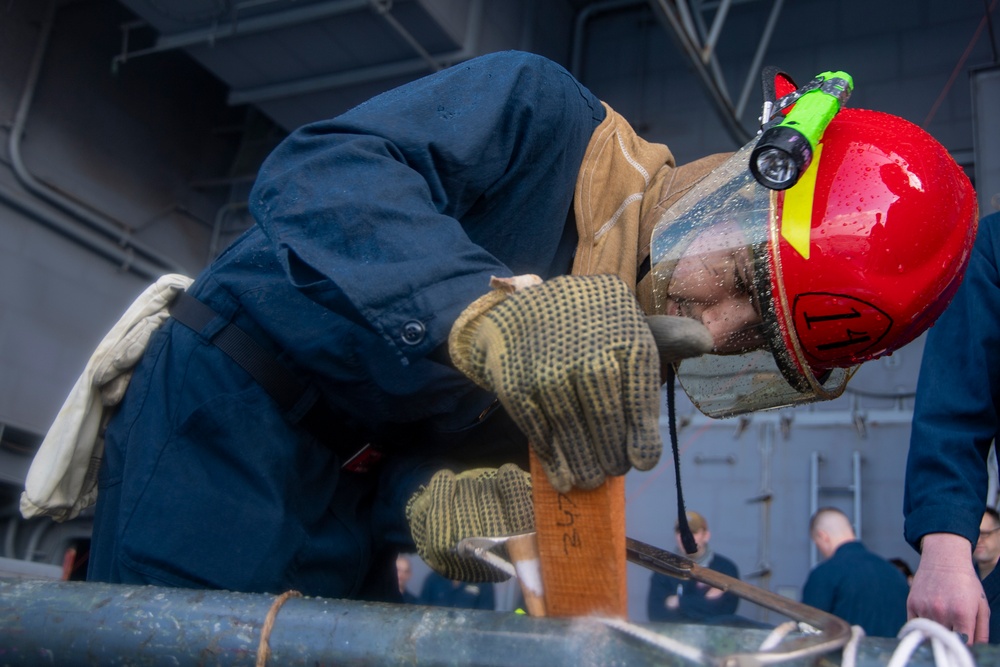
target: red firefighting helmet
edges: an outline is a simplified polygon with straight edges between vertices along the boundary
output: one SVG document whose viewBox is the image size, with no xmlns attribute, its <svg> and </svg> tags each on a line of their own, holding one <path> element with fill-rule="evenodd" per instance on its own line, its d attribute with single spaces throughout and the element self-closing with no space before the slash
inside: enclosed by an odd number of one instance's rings
<svg viewBox="0 0 1000 667">
<path fill-rule="evenodd" d="M 901 118 L 874 111 L 843 109 L 831 120 L 801 180 L 786 191 L 770 190 L 755 181 L 748 167 L 753 140 L 658 215 L 650 241 L 655 311 L 675 315 L 685 282 L 690 291 L 713 281 L 686 268 L 710 263 L 711 257 L 739 257 L 753 268 L 740 274 L 752 284 L 752 302 L 759 315 L 757 328 L 740 332 L 747 344 L 732 353 L 707 355 L 677 364 L 679 382 L 697 407 L 708 415 L 718 417 L 838 397 L 861 362 L 891 353 L 924 332 L 944 310 L 958 287 L 968 261 L 977 225 L 976 197 L 967 177 L 944 148 L 926 132 Z M 732 320 L 747 320 L 745 309 Z M 721 279 L 717 287 L 732 285 Z"/>
<path fill-rule="evenodd" d="M 943 147 L 927 133 L 902 118 L 874 111 L 846 109 L 839 112 L 825 131 L 813 161 L 800 182 L 792 188 L 774 193 L 774 216 L 766 260 L 768 284 L 762 287 L 771 293 L 772 307 L 765 309 L 765 332 L 785 371 L 798 381 L 836 367 L 847 367 L 888 354 L 915 339 L 935 321 L 953 297 L 967 265 L 977 225 L 976 197 L 968 178 Z"/>
</svg>

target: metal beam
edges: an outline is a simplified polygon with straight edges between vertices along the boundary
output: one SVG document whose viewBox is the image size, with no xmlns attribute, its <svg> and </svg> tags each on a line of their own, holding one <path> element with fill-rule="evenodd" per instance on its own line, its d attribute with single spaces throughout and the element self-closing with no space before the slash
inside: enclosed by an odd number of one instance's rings
<svg viewBox="0 0 1000 667">
<path fill-rule="evenodd" d="M 430 71 L 428 64 L 422 57 L 364 67 L 358 67 L 346 71 L 276 84 L 251 88 L 231 90 L 226 101 L 233 106 L 243 104 L 253 104 L 329 90 L 402 76 L 423 75 Z M 436 56 L 439 63 L 449 64 L 456 62 L 467 54 L 462 50 Z"/>
<path fill-rule="evenodd" d="M 722 0 L 717 3 L 704 3 L 691 0 L 648 0 L 655 14 L 665 28 L 674 35 L 695 71 L 705 86 L 727 130 L 739 146 L 745 144 L 753 134 L 743 126 L 742 119 L 750 94 L 758 80 L 761 64 L 773 34 L 784 0 L 774 0 L 738 100 L 735 107 L 719 66 L 716 50 L 732 0 Z M 701 12 L 714 4 L 716 8 L 711 27 L 706 29 Z"/>
<path fill-rule="evenodd" d="M 385 63 L 270 85 L 231 90 L 226 100 L 230 105 L 253 104 L 384 80 L 396 77 L 423 75 L 435 70 L 453 65 L 479 55 L 479 44 L 485 9 L 484 0 L 471 0 L 463 45 L 459 49 L 439 54 L 431 54 L 420 48 L 420 57 Z"/>
<path fill-rule="evenodd" d="M 664 27 L 675 36 L 698 76 L 706 88 L 724 126 L 738 147 L 747 143 L 752 135 L 742 124 L 725 88 L 716 78 L 704 63 L 701 56 L 702 51 L 700 46 L 693 38 L 691 32 L 685 29 L 682 18 L 671 0 L 648 0 L 654 14 Z"/>
<path fill-rule="evenodd" d="M 130 31 L 140 25 L 132 22 L 123 25 L 122 51 L 112 59 L 112 70 L 117 71 L 118 66 L 133 58 L 188 47 L 203 45 L 213 45 L 222 40 L 270 31 L 342 15 L 346 13 L 368 9 L 370 0 L 334 0 L 327 2 L 315 3 L 277 12 L 237 19 L 227 23 L 214 23 L 209 27 L 158 37 L 153 47 L 128 51 L 128 36 Z M 233 9 L 233 13 L 238 15 L 241 10 L 253 6 L 254 2 L 238 3 Z"/>
</svg>

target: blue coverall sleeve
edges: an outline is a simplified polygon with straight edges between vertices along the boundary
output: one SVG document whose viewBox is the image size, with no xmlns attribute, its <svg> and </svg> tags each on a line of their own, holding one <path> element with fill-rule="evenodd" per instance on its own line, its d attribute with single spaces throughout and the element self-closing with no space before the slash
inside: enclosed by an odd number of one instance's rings
<svg viewBox="0 0 1000 667">
<path fill-rule="evenodd" d="M 946 532 L 961 535 L 975 545 L 985 504 L 988 483 L 986 460 L 991 442 L 997 431 L 997 401 L 1000 396 L 1000 276 L 998 272 L 1000 214 L 995 214 L 982 219 L 965 278 L 953 301 L 928 333 L 919 376 L 905 480 L 904 507 L 906 540 L 917 550 L 924 534 Z"/>
<path fill-rule="evenodd" d="M 505 52 L 466 62 L 376 97 L 337 118 L 305 126 L 288 137 L 264 163 L 251 197 L 251 212 L 276 248 L 289 280 L 310 299 L 335 312 L 347 313 L 391 346 L 402 363 L 422 357 L 446 341 L 452 323 L 464 307 L 487 290 L 490 276 L 548 272 L 570 211 L 575 181 L 588 140 L 605 113 L 598 100 L 558 65 L 532 54 Z"/>
</svg>

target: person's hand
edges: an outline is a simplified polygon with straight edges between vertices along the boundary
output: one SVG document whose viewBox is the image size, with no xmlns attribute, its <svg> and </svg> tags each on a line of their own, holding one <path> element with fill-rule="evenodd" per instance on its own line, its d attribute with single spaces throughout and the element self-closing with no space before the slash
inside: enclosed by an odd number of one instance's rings
<svg viewBox="0 0 1000 667">
<path fill-rule="evenodd" d="M 665 607 L 670 610 L 674 610 L 678 609 L 680 604 L 680 600 L 678 595 L 671 595 L 666 598 L 665 603 Z"/>
<path fill-rule="evenodd" d="M 662 450 L 659 428 L 660 359 L 655 338 L 637 301 L 623 281 L 614 276 L 563 276 L 509 293 L 497 290 L 479 299 L 463 312 L 452 328 L 448 346 L 455 365 L 478 384 L 494 392 L 531 443 L 553 487 L 564 493 L 573 487 L 589 489 L 599 486 L 607 475 L 623 475 L 631 466 L 644 471 L 656 466 Z M 692 320 L 683 326 L 699 325 Z M 708 351 L 699 347 L 696 355 Z"/>
<path fill-rule="evenodd" d="M 988 641 L 990 610 L 979 578 L 972 564 L 971 546 L 968 540 L 958 535 L 947 533 L 934 533 L 923 536 L 920 562 L 912 584 L 907 603 L 908 620 L 917 617 L 930 619 L 963 636 L 963 640 L 968 644 Z"/>
<path fill-rule="evenodd" d="M 721 589 L 713 587 L 707 587 L 707 591 L 705 591 L 705 600 L 715 600 L 721 598 L 725 592 Z"/>
<path fill-rule="evenodd" d="M 432 568 L 449 579 L 470 582 L 497 582 L 506 580 L 508 575 L 473 557 L 460 555 L 456 552 L 457 543 L 468 537 L 501 537 L 535 530 L 530 475 L 513 464 L 507 464 L 497 469 L 476 469 L 456 474 L 448 470 L 438 471 L 428 484 L 412 496 L 407 505 L 406 514 L 418 553 Z"/>
</svg>

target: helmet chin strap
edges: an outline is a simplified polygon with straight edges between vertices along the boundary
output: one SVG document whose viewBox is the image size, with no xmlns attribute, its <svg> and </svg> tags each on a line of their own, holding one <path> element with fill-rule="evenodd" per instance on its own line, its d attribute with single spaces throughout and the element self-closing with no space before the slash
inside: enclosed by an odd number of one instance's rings
<svg viewBox="0 0 1000 667">
<path fill-rule="evenodd" d="M 666 394 L 667 400 L 669 432 L 674 463 L 675 481 L 677 495 L 678 529 L 682 544 L 687 554 L 694 554 L 698 549 L 687 519 L 687 514 L 682 489 L 679 450 L 676 423 L 676 415 L 674 395 L 675 383 L 675 375 L 673 364 L 667 364 Z"/>
<path fill-rule="evenodd" d="M 675 373 L 673 363 L 664 364 L 665 369 L 666 398 L 668 413 L 668 423 L 672 454 L 674 462 L 675 482 L 677 494 L 678 530 L 686 554 L 694 554 L 698 549 L 688 522 L 681 481 L 680 460 L 676 420 L 675 393 Z M 636 295 L 640 304 L 647 313 L 653 313 L 653 281 L 650 272 L 650 259 L 648 254 L 644 260 L 639 262 L 639 267 L 637 276 Z"/>
</svg>

